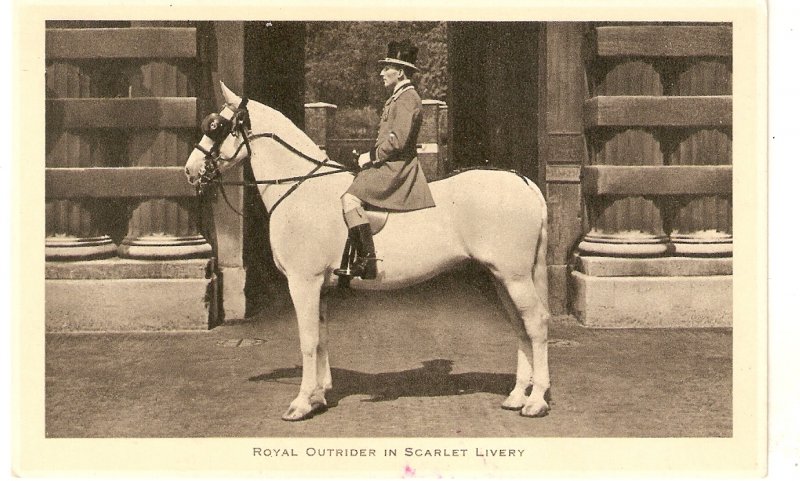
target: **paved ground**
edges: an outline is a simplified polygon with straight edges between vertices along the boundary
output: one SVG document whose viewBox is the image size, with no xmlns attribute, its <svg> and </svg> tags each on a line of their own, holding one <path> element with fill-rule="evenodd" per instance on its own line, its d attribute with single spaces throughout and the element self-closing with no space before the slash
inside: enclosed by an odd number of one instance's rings
<svg viewBox="0 0 800 481">
<path fill-rule="evenodd" d="M 552 412 L 544 419 L 527 419 L 498 407 L 513 384 L 515 339 L 492 298 L 473 287 L 444 278 L 413 289 L 389 293 L 357 293 L 331 304 L 331 344 L 334 390 L 328 397 L 332 408 L 308 421 L 291 424 L 279 419 L 298 389 L 300 356 L 296 327 L 290 310 L 260 315 L 251 321 L 225 325 L 206 333 L 48 334 L 46 340 L 46 433 L 48 437 L 477 437 L 493 436 L 626 437 L 731 436 L 731 333 L 730 329 L 586 330 L 570 317 L 555 318 L 551 325 Z"/>
</svg>

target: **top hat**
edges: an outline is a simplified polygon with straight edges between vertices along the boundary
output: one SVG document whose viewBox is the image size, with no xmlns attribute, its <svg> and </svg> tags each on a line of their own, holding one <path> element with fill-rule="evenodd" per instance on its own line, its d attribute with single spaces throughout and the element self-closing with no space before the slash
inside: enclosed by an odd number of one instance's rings
<svg viewBox="0 0 800 481">
<path fill-rule="evenodd" d="M 388 45 L 387 57 L 377 62 L 381 65 L 388 64 L 411 68 L 415 71 L 419 71 L 415 64 L 418 50 L 416 46 L 412 45 L 408 40 L 401 41 L 391 41 Z"/>
</svg>

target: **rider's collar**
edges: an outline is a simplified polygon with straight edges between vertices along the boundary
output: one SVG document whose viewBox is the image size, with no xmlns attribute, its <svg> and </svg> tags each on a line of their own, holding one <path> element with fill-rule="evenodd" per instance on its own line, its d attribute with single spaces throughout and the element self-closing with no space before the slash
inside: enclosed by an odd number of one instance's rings
<svg viewBox="0 0 800 481">
<path fill-rule="evenodd" d="M 400 82 L 396 85 L 393 93 L 390 97 L 386 102 L 387 105 L 392 102 L 396 100 L 400 95 L 402 93 L 407 90 L 415 88 L 411 82 L 407 79 Z"/>
<path fill-rule="evenodd" d="M 406 85 L 410 84 L 411 82 L 409 79 L 405 79 L 400 81 L 395 85 L 393 92 L 393 94 L 397 93 L 398 91 Z"/>
</svg>

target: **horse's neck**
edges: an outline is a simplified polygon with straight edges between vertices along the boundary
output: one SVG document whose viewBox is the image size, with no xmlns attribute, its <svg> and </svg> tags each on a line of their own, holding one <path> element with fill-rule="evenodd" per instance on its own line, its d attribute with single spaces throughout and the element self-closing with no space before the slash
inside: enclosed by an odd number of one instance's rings
<svg viewBox="0 0 800 481">
<path fill-rule="evenodd" d="M 259 141 L 257 145 L 253 145 L 253 150 L 251 158 L 251 165 L 255 180 L 273 180 L 303 177 L 311 173 L 318 165 L 290 151 L 272 139 L 266 138 Z M 272 209 L 273 205 L 295 184 L 290 182 L 285 184 L 273 185 L 261 189 L 264 202 L 268 210 Z M 317 169 L 316 174 L 336 169 L 335 164 L 330 167 L 324 166 Z M 313 158 L 317 158 L 317 152 L 305 153 Z M 325 158 L 323 153 L 320 158 Z"/>
<path fill-rule="evenodd" d="M 315 164 L 299 156 L 280 145 L 275 140 L 268 138 L 258 140 L 253 146 L 251 162 L 253 171 L 257 179 L 261 176 L 264 179 L 275 179 L 302 176 L 306 174 L 314 168 Z"/>
</svg>

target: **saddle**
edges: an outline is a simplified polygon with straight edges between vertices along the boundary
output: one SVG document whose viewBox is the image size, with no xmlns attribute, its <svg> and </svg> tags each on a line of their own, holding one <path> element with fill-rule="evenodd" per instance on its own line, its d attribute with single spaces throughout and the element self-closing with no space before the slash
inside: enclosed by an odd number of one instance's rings
<svg viewBox="0 0 800 481">
<path fill-rule="evenodd" d="M 384 210 L 380 210 L 371 206 L 365 205 L 364 210 L 367 218 L 370 224 L 372 234 L 374 235 L 380 232 L 384 227 L 388 219 L 389 211 Z"/>
</svg>

